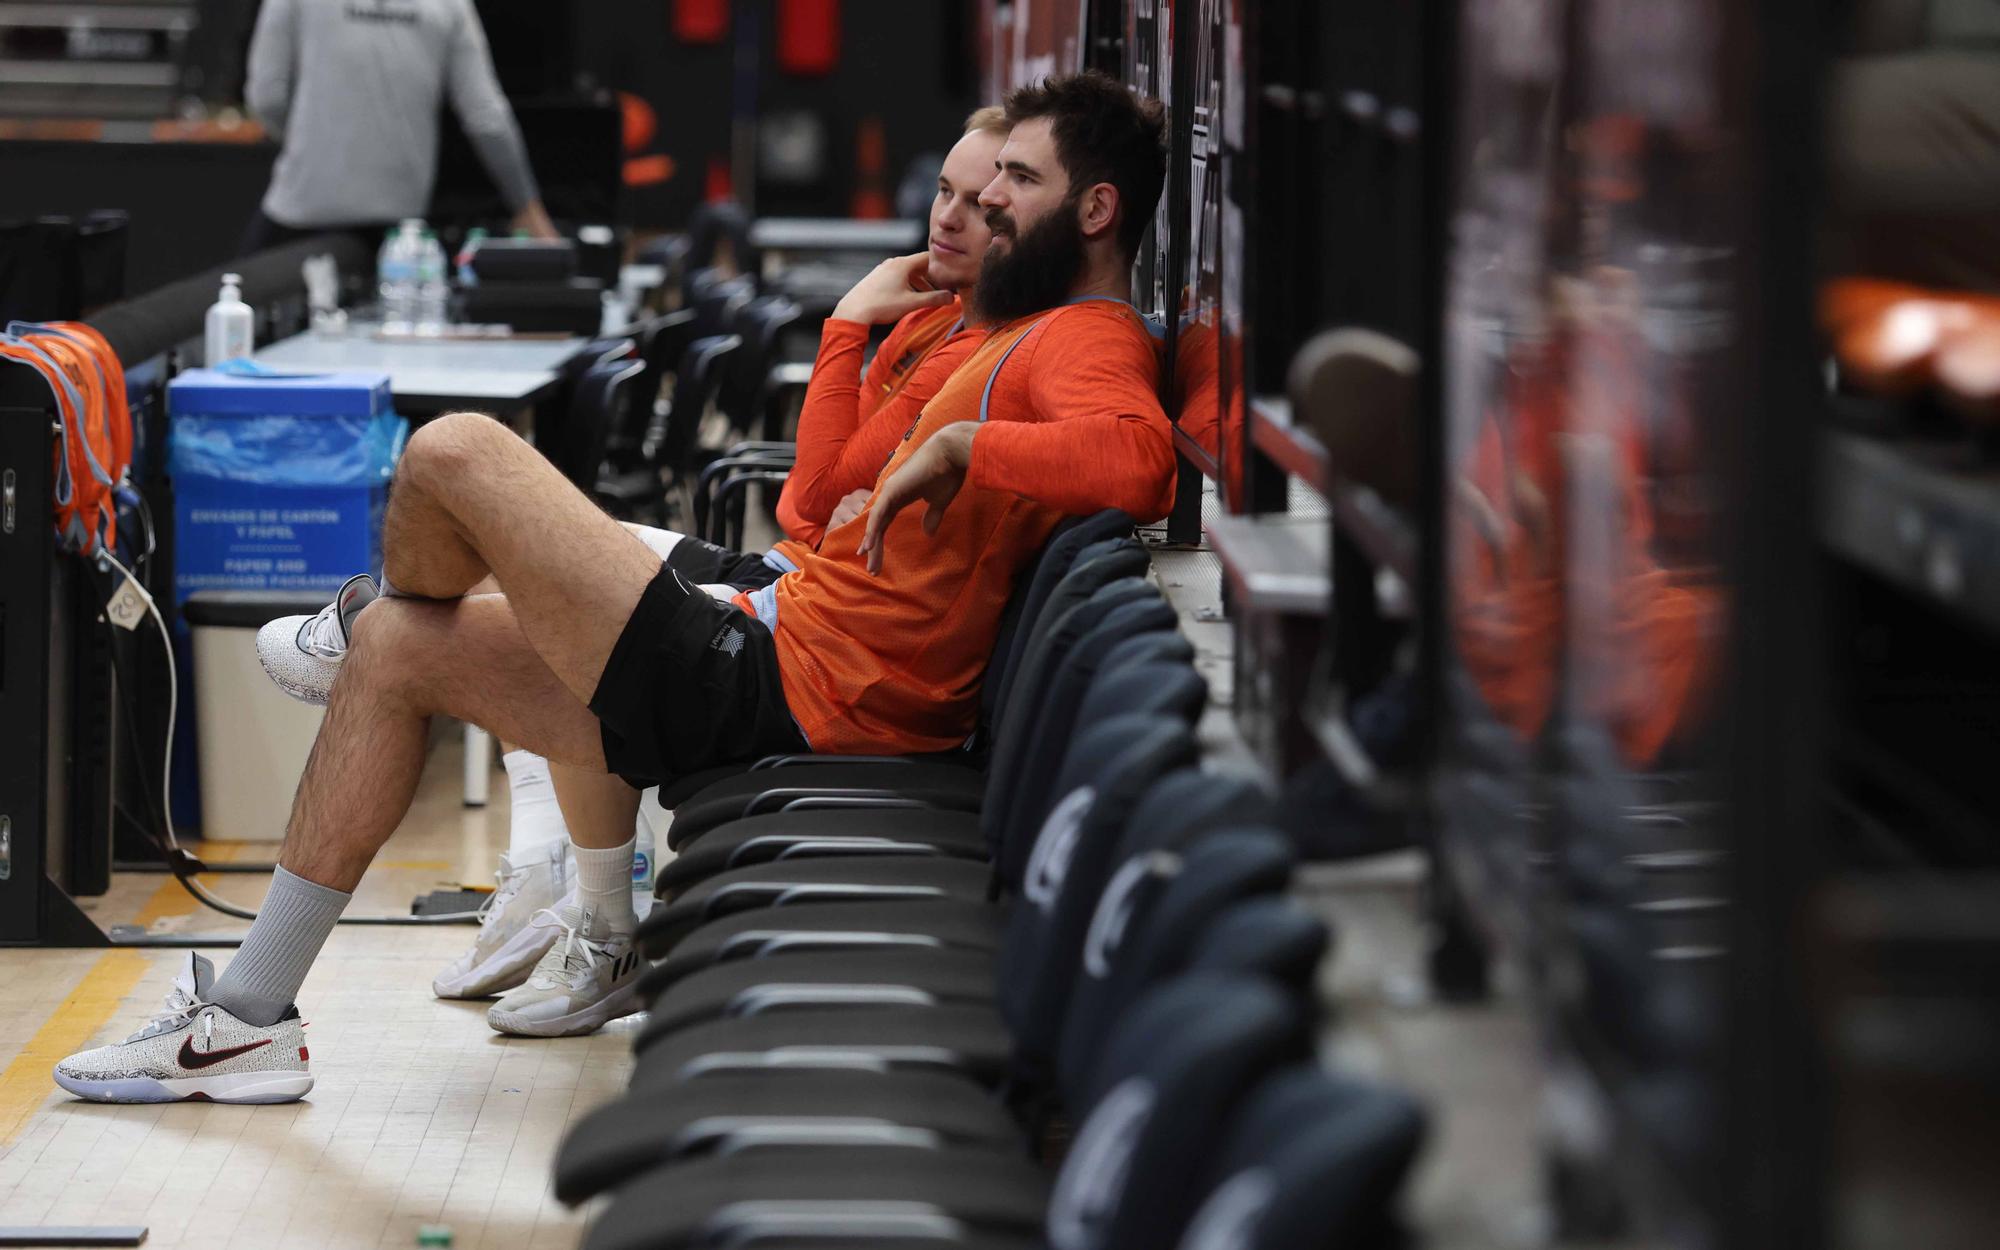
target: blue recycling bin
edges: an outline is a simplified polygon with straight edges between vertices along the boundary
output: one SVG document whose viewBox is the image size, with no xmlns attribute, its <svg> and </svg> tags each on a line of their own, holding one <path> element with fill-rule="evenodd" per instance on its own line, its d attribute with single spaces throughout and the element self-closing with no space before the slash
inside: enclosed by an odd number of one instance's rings
<svg viewBox="0 0 2000 1250">
<path fill-rule="evenodd" d="M 380 373 L 275 373 L 238 362 L 222 369 L 188 370 L 169 383 L 170 448 L 168 462 L 176 497 L 175 603 L 203 590 L 332 592 L 350 575 L 379 569 L 382 520 L 391 476 L 408 434 L 408 423 L 393 412 L 388 375 Z"/>
</svg>

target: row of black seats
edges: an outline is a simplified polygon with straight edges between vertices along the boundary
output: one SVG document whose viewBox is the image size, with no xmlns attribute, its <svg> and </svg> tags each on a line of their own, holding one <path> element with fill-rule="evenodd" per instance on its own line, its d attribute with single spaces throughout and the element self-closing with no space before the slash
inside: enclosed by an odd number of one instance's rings
<svg viewBox="0 0 2000 1250">
<path fill-rule="evenodd" d="M 595 1250 L 714 1245 L 774 1247 L 1056 1247 L 1067 1250 L 1377 1245 L 1393 1239 L 1395 1196 L 1423 1135 L 1420 1109 L 1405 1095 L 1324 1071 L 1313 1062 L 1313 984 L 1330 936 L 1319 921 L 1283 897 L 1295 856 L 1255 785 L 1202 771 L 1193 729 L 1207 696 L 1171 609 L 1143 578 L 1148 559 L 1122 514 L 1103 514 L 1060 531 L 1018 593 L 986 686 L 990 750 L 921 759 L 797 757 L 689 781 L 662 798 L 676 810 L 654 908 L 641 926 L 648 1010 L 628 1095 L 578 1122 L 558 1156 L 555 1192 L 568 1203 L 610 1195 L 585 1244 Z"/>
<path fill-rule="evenodd" d="M 714 279 L 702 286 L 699 298 L 689 306 L 635 323 L 619 334 L 595 340 L 571 361 L 551 398 L 537 409 L 536 443 L 569 479 L 623 519 L 687 529 L 685 508 L 672 495 L 676 485 L 692 496 L 704 466 L 722 453 L 701 447 L 702 422 L 710 411 L 721 413 L 737 441 L 781 425 L 798 403 L 810 370 L 785 369 L 786 335 L 801 319 L 799 306 L 780 296 L 753 298 L 746 281 Z M 730 451 L 756 450 L 790 465 L 790 444 L 737 443 Z"/>
</svg>

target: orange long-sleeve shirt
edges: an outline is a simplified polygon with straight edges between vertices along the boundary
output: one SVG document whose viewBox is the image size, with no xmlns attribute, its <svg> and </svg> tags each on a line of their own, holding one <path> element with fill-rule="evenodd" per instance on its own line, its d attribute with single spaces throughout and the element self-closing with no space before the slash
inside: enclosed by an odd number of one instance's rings
<svg viewBox="0 0 2000 1250">
<path fill-rule="evenodd" d="M 868 487 L 918 412 L 985 337 L 985 331 L 963 327 L 961 302 L 955 298 L 949 304 L 908 314 L 890 331 L 863 377 L 860 364 L 870 329 L 861 323 L 828 318 L 798 423 L 798 456 L 776 506 L 778 520 L 790 538 L 816 548 L 824 536 L 825 524 L 839 501 L 852 491 Z"/>
<path fill-rule="evenodd" d="M 879 475 L 878 484 L 944 425 L 983 418 L 964 484 L 934 535 L 924 534 L 921 505 L 907 508 L 886 529 L 882 573 L 871 577 L 858 548 L 867 513 L 829 533 L 818 552 L 805 555 L 799 570 L 737 602 L 773 626 L 786 702 L 816 751 L 944 751 L 965 740 L 976 720 L 981 682 L 1014 581 L 1062 517 L 1118 507 L 1141 520 L 1157 519 L 1172 506 L 1176 475 L 1170 425 L 1156 398 L 1157 351 L 1145 322 L 1125 303 L 1092 299 L 995 329 L 929 402 Z"/>
</svg>

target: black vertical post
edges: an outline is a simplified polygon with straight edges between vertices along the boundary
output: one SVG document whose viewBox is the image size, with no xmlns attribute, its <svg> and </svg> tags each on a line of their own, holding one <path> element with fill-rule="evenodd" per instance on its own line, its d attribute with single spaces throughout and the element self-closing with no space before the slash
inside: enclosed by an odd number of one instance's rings
<svg viewBox="0 0 2000 1250">
<path fill-rule="evenodd" d="M 1821 693 L 1823 618 L 1816 529 L 1817 375 L 1811 299 L 1814 282 L 1811 206 L 1820 202 L 1820 76 L 1825 20 L 1812 0 L 1760 0 L 1725 7 L 1727 69 L 1745 122 L 1739 255 L 1737 264 L 1744 398 L 1723 436 L 1733 439 L 1729 584 L 1734 588 L 1729 807 L 1732 889 L 1728 1059 L 1717 1077 L 1728 1145 L 1717 1202 L 1721 1245 L 1733 1250 L 1767 1250 L 1825 1245 L 1824 1081 L 1810 1023 L 1806 906 L 1821 872 L 1821 739 L 1827 721 Z"/>
<path fill-rule="evenodd" d="M 40 939 L 45 832 L 49 824 L 49 751 L 59 748 L 50 741 L 50 700 L 57 678 L 48 665 L 53 550 L 50 470 L 51 414 L 44 384 L 28 366 L 0 364 L 0 945 L 32 943 Z"/>
</svg>

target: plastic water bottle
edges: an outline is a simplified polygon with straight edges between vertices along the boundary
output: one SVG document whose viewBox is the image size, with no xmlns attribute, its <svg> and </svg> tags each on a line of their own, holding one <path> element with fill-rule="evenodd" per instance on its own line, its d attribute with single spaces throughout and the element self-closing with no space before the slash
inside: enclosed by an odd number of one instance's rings
<svg viewBox="0 0 2000 1250">
<path fill-rule="evenodd" d="M 226 361 L 250 356 L 254 348 L 254 319 L 252 311 L 240 296 L 241 278 L 236 273 L 223 274 L 223 283 L 217 300 L 207 312 L 205 326 L 205 364 L 212 368 Z"/>
<path fill-rule="evenodd" d="M 418 256 L 422 223 L 414 219 L 405 221 L 386 237 L 378 257 L 378 286 L 384 333 L 407 334 L 413 330 L 417 314 Z"/>
<path fill-rule="evenodd" d="M 421 236 L 419 253 L 416 334 L 427 336 L 441 335 L 445 330 L 449 313 L 449 288 L 447 280 L 447 257 L 440 241 L 427 229 Z"/>
<path fill-rule="evenodd" d="M 654 855 L 655 845 L 651 824 L 643 808 L 636 817 L 635 844 L 632 874 L 633 905 L 635 914 L 642 918 L 646 916 L 653 902 Z"/>
</svg>

